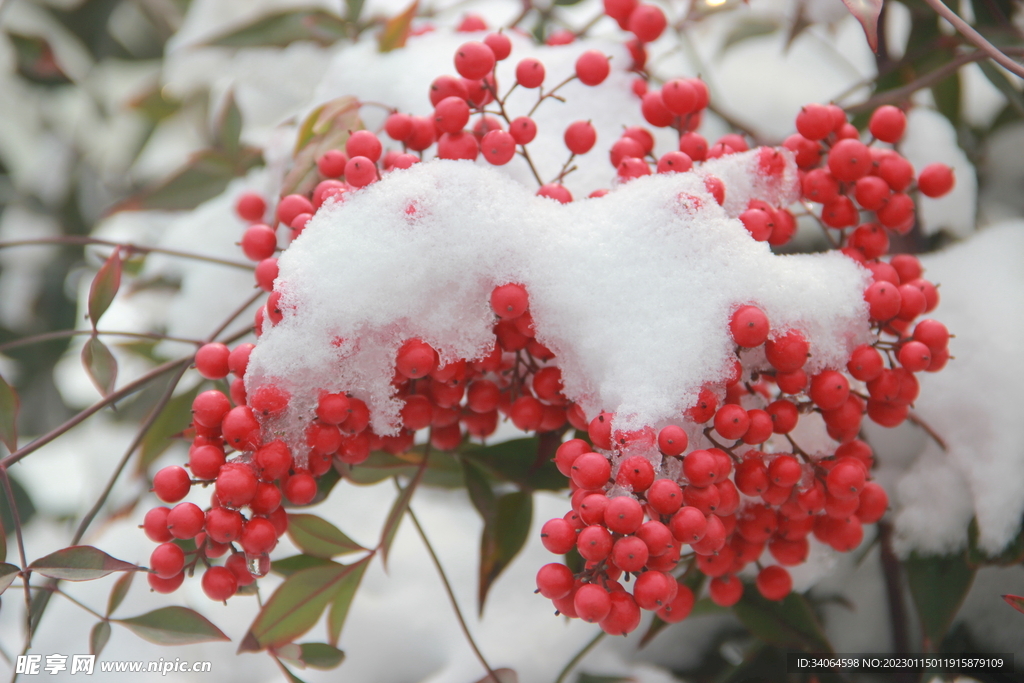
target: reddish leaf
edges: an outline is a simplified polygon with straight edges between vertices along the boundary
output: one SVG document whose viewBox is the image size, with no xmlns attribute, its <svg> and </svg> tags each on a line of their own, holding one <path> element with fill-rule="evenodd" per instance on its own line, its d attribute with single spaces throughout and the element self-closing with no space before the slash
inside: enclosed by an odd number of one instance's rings
<svg viewBox="0 0 1024 683">
<path fill-rule="evenodd" d="M 341 633 L 352 601 L 371 558 L 371 555 L 352 565 L 353 569 L 340 581 L 331 607 L 328 613 L 327 626 L 330 645 L 336 645 Z"/>
<path fill-rule="evenodd" d="M 1019 612 L 1024 613 L 1024 597 L 1010 594 L 1007 594 L 1002 596 L 1002 597 L 1008 604 Z"/>
<path fill-rule="evenodd" d="M 257 651 L 267 648 L 274 648 L 289 643 L 310 629 L 317 621 L 325 608 L 335 597 L 345 577 L 357 567 L 359 563 L 347 566 L 332 562 L 328 565 L 311 567 L 297 572 L 287 577 L 261 609 L 239 647 L 239 652 Z"/>
<path fill-rule="evenodd" d="M 122 262 L 120 256 L 120 250 L 118 246 L 111 254 L 97 273 L 92 282 L 88 299 L 88 314 L 94 329 L 102 315 L 108 308 L 119 288 L 122 274 Z"/>
<path fill-rule="evenodd" d="M 478 590 L 478 610 L 482 616 L 487 595 L 491 586 L 496 579 L 523 547 L 528 537 L 533 512 L 532 495 L 524 491 L 517 491 L 503 495 L 496 500 L 494 519 L 486 523 L 482 532 Z"/>
<path fill-rule="evenodd" d="M 108 642 L 111 632 L 111 628 L 108 621 L 100 621 L 95 624 L 90 633 L 90 653 L 98 656 Z"/>
<path fill-rule="evenodd" d="M 20 571 L 20 568 L 12 564 L 6 563 L 0 563 L 0 595 L 4 592 L 18 576 Z"/>
<path fill-rule="evenodd" d="M 223 632 L 203 616 L 188 608 L 177 606 L 171 606 L 158 609 L 133 618 L 113 620 L 127 627 L 137 635 L 153 643 L 164 645 L 188 644 L 213 641 L 227 641 L 231 640 Z"/>
<path fill-rule="evenodd" d="M 117 579 L 111 591 L 108 601 L 106 616 L 112 614 L 120 605 L 123 601 L 134 579 L 136 572 L 127 572 Z"/>
<path fill-rule="evenodd" d="M 11 452 L 17 450 L 17 419 L 20 406 L 20 400 L 16 391 L 0 375 L 0 439 Z"/>
<path fill-rule="evenodd" d="M 106 396 L 113 392 L 116 382 L 118 366 L 115 358 L 107 346 L 97 336 L 93 336 L 84 345 L 81 354 L 81 359 L 84 367 L 91 380 L 102 395 Z"/>
<path fill-rule="evenodd" d="M 412 21 L 418 9 L 418 0 L 414 1 L 406 10 L 387 21 L 382 32 L 378 37 L 379 52 L 387 52 L 404 46 L 409 35 Z"/>
<path fill-rule="evenodd" d="M 842 0 L 852 15 L 861 23 L 870 47 L 872 51 L 876 51 L 878 46 L 878 39 L 877 35 L 878 27 L 878 21 L 882 6 L 884 0 Z"/>
<path fill-rule="evenodd" d="M 28 569 L 48 577 L 73 581 L 84 581 L 96 579 L 118 571 L 129 571 L 139 569 L 135 565 L 116 559 L 96 548 L 89 546 L 72 546 L 52 553 L 31 563 Z"/>
</svg>

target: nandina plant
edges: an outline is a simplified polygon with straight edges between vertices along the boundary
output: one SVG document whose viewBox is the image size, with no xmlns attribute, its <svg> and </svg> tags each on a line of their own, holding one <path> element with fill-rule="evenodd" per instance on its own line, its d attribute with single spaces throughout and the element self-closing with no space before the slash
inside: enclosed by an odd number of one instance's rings
<svg viewBox="0 0 1024 683">
<path fill-rule="evenodd" d="M 98 323 L 119 291 L 126 261 L 154 250 L 117 242 L 93 281 L 87 304 L 91 327 L 82 360 L 105 398 L 92 411 L 113 404 L 153 378 L 172 372 L 175 378 L 145 422 L 139 441 L 152 431 L 190 364 L 210 383 L 188 394 L 185 431 L 163 434 L 189 439 L 188 460 L 153 473 L 152 502 L 139 532 L 155 544 L 147 567 L 137 567 L 78 543 L 96 511 L 83 521 L 70 547 L 30 563 L 3 564 L 3 589 L 35 572 L 56 580 L 89 580 L 124 571 L 91 643 L 100 652 L 113 621 L 165 643 L 227 638 L 197 612 L 170 607 L 133 618 L 111 619 L 135 571 L 144 571 L 151 590 L 169 595 L 191 580 L 214 602 L 251 594 L 271 570 L 285 575 L 240 642 L 239 652 L 267 651 L 279 662 L 333 667 L 344 657 L 336 646 L 368 563 L 386 556 L 405 515 L 430 546 L 408 504 L 439 470 L 456 468 L 483 520 L 479 601 L 527 540 L 533 490 L 566 491 L 566 514 L 543 523 L 539 540 L 559 560 L 537 568 L 536 590 L 556 614 L 593 623 L 606 635 L 628 635 L 653 611 L 645 639 L 688 617 L 701 594 L 720 607 L 796 603 L 789 570 L 806 562 L 813 539 L 842 553 L 855 550 L 888 509 L 888 493 L 872 479 L 876 453 L 861 435 L 865 419 L 890 429 L 911 420 L 939 439 L 912 411 L 922 373 L 941 372 L 949 360 L 949 330 L 931 314 L 940 296 L 916 257 L 889 248 L 916 226 L 915 203 L 945 195 L 956 185 L 952 169 L 939 163 L 916 170 L 897 149 L 907 123 L 903 109 L 883 104 L 857 122 L 836 104 L 806 104 L 782 145 L 759 145 L 739 131 L 708 141 L 699 130 L 712 102 L 705 81 L 689 73 L 656 82 L 645 69 L 646 45 L 661 37 L 668 20 L 655 5 L 606 2 L 604 11 L 630 33 L 628 70 L 599 49 L 581 51 L 568 74 L 552 82 L 544 58 L 516 56 L 527 40 L 510 32 L 484 32 L 454 49 L 453 71 L 421 84 L 433 116 L 418 116 L 352 95 L 316 108 L 303 123 L 279 193 L 240 193 L 234 211 L 247 225 L 237 238 L 258 290 L 189 354 L 116 391 L 116 365 Z M 362 483 L 387 477 L 398 467 L 398 492 L 374 547 L 361 547 L 330 521 L 300 510 L 323 501 L 340 478 Z M 535 119 L 538 107 L 574 108 L 570 84 L 632 102 L 618 139 L 604 139 L 584 107 L 563 130 L 544 130 Z M 5 470 L 43 444 L 18 447 L 14 426 L 18 395 L 4 383 L 5 493 L 14 499 Z M 817 255 L 791 255 L 799 223 L 824 235 L 830 249 Z M 568 187 L 573 173 L 607 180 L 576 198 Z M 389 107 L 381 130 L 362 129 L 362 110 Z M 296 643 L 327 612 L 326 643 Z M 490 445 L 501 424 L 510 422 L 525 438 Z M 280 558 L 274 548 L 286 532 L 302 554 Z M 547 169 L 538 161 L 560 143 L 565 163 Z M 499 677 L 474 643 L 474 649 L 491 681 Z M 255 320 L 231 329 L 254 303 Z M 41 595 L 61 592 L 52 581 Z"/>
</svg>

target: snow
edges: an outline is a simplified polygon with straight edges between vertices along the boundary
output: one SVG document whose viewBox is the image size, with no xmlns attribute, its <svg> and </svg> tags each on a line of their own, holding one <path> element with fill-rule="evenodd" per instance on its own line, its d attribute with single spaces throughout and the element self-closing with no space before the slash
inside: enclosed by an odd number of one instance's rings
<svg viewBox="0 0 1024 683">
<path fill-rule="evenodd" d="M 766 243 L 756 243 L 738 220 L 730 219 L 706 192 L 698 173 L 652 176 L 625 185 L 604 198 L 562 205 L 542 197 L 498 174 L 467 163 L 436 161 L 388 175 L 383 181 L 321 210 L 279 260 L 284 321 L 265 331 L 252 356 L 246 378 L 249 389 L 274 381 L 292 393 L 293 435 L 302 434 L 304 416 L 321 391 L 350 391 L 369 403 L 377 433 L 394 433 L 401 403 L 391 398 L 394 357 L 404 340 L 418 337 L 435 347 L 444 361 L 480 358 L 493 347 L 489 294 L 495 285 L 519 281 L 529 292 L 538 339 L 558 356 L 567 395 L 592 416 L 601 410 L 616 411 L 621 428 L 635 428 L 676 418 L 694 401 L 702 385 L 726 377 L 734 346 L 726 324 L 733 309 L 754 302 L 767 313 L 775 334 L 799 328 L 812 344 L 808 372 L 843 364 L 853 346 L 869 338 L 863 293 L 867 273 L 840 254 L 773 256 Z M 756 151 L 723 159 L 712 169 L 726 179 L 726 193 L 750 197 L 735 176 L 755 174 Z"/>
</svg>

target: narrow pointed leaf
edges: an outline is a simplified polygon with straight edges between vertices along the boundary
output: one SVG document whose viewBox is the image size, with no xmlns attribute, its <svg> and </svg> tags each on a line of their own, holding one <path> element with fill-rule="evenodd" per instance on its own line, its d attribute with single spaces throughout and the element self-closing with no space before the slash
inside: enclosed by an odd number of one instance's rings
<svg viewBox="0 0 1024 683">
<path fill-rule="evenodd" d="M 775 646 L 812 652 L 831 653 L 833 649 L 806 599 L 798 593 L 791 593 L 783 600 L 779 602 L 767 600 L 750 587 L 747 587 L 741 600 L 733 608 L 733 612 L 755 637 Z"/>
<path fill-rule="evenodd" d="M 118 290 L 120 285 L 122 270 L 122 264 L 120 256 L 120 249 L 118 246 L 111 254 L 95 276 L 91 285 L 88 300 L 88 314 L 94 329 L 102 315 L 107 310 Z"/>
<path fill-rule="evenodd" d="M 134 579 L 136 572 L 127 572 L 118 578 L 113 587 L 109 596 L 107 605 L 106 616 L 111 614 L 120 606 L 128 592 Z"/>
<path fill-rule="evenodd" d="M 215 641 L 227 641 L 231 640 L 223 632 L 207 619 L 193 610 L 179 606 L 171 606 L 158 609 L 133 618 L 112 620 L 123 625 L 139 636 L 150 642 L 163 645 L 173 645 Z"/>
<path fill-rule="evenodd" d="M 533 512 L 532 495 L 522 490 L 500 496 L 496 502 L 496 511 L 493 524 L 485 525 L 481 539 L 481 554 L 478 593 L 478 613 L 482 614 L 487 595 L 492 584 L 522 548 L 528 537 Z"/>
<path fill-rule="evenodd" d="M 242 128 L 242 121 L 241 114 L 234 97 L 233 91 L 229 91 L 224 102 L 214 127 L 214 138 L 217 145 L 230 157 L 236 157 L 240 150 L 240 139 Z"/>
<path fill-rule="evenodd" d="M 325 566 L 313 567 L 296 572 L 285 579 L 265 604 L 251 626 L 239 649 L 240 653 L 276 647 L 293 641 L 311 628 L 317 621 L 327 605 L 333 600 L 344 577 L 353 570 L 353 566 L 332 563 Z"/>
<path fill-rule="evenodd" d="M 48 577 L 73 581 L 83 581 L 97 579 L 118 571 L 133 571 L 139 568 L 135 565 L 117 559 L 96 548 L 89 546 L 72 546 L 52 553 L 31 563 L 28 569 Z"/>
<path fill-rule="evenodd" d="M 108 621 L 100 621 L 95 624 L 90 633 L 90 653 L 97 656 L 101 653 L 110 638 L 111 628 Z"/>
<path fill-rule="evenodd" d="M 1024 613 L 1024 597 L 1008 594 L 1001 597 L 1012 607 L 1019 612 Z"/>
<path fill-rule="evenodd" d="M 290 514 L 289 518 L 288 533 L 297 547 L 306 554 L 314 557 L 329 558 L 344 554 L 366 550 L 329 522 L 315 515 L 307 514 Z"/>
<path fill-rule="evenodd" d="M 333 149 L 343 149 L 351 131 L 359 130 L 364 127 L 359 116 L 359 101 L 352 97 L 346 96 L 329 101 L 309 114 L 301 125 L 297 136 L 292 167 L 282 182 L 282 194 L 310 192 L 320 179 L 316 164 L 317 159 L 327 151 Z"/>
<path fill-rule="evenodd" d="M 470 460 L 461 459 L 465 485 L 471 501 L 483 520 L 487 524 L 492 523 L 496 513 L 496 499 L 486 474 L 480 466 Z"/>
<path fill-rule="evenodd" d="M 191 406 L 202 385 L 198 385 L 192 389 L 170 399 L 142 440 L 137 468 L 138 473 L 145 472 L 149 466 L 153 462 L 173 443 L 172 438 L 187 428 L 192 420 Z"/>
<path fill-rule="evenodd" d="M 93 335 L 85 344 L 82 349 L 81 358 L 84 367 L 92 382 L 103 396 L 108 396 L 115 388 L 118 368 L 116 360 L 109 348 L 97 337 Z"/>
<path fill-rule="evenodd" d="M 403 489 L 399 488 L 400 492 L 389 513 L 382 530 L 380 544 L 382 563 L 386 569 L 388 552 L 416 488 L 421 478 L 423 470 L 419 470 L 410 483 Z"/>
<path fill-rule="evenodd" d="M 354 23 L 358 21 L 360 15 L 361 15 L 364 4 L 364 0 L 346 0 L 347 17 L 348 21 Z"/>
<path fill-rule="evenodd" d="M 982 60 L 977 63 L 986 77 L 995 87 L 1001 91 L 1006 98 L 1009 104 L 1022 116 L 1024 116 L 1024 94 L 1010 81 L 1002 70 L 989 60 Z"/>
<path fill-rule="evenodd" d="M 966 596 L 973 582 L 975 571 L 967 562 L 966 553 L 954 556 L 921 556 L 913 553 L 904 564 L 912 598 L 920 621 L 927 648 L 937 648 L 941 643 Z"/>
<path fill-rule="evenodd" d="M 17 420 L 20 407 L 20 399 L 17 392 L 0 376 L 0 439 L 11 453 L 17 449 Z"/>
<path fill-rule="evenodd" d="M 353 599 L 371 558 L 369 556 L 352 565 L 352 569 L 340 581 L 332 604 L 328 614 L 327 627 L 329 643 L 333 646 L 337 644 Z"/>
<path fill-rule="evenodd" d="M 876 51 L 878 47 L 878 21 L 882 6 L 884 0 L 842 0 L 850 12 L 861 24 L 871 50 Z"/>
<path fill-rule="evenodd" d="M 0 593 L 1 595 L 13 582 L 17 577 L 20 571 L 20 568 L 12 564 L 6 563 L 0 563 Z"/>
<path fill-rule="evenodd" d="M 326 670 L 334 669 L 341 664 L 345 657 L 345 653 L 339 649 L 331 645 L 323 643 L 304 643 L 300 645 L 301 651 L 300 659 L 306 666 L 317 669 Z"/>
<path fill-rule="evenodd" d="M 279 560 L 273 560 L 271 567 L 271 571 L 286 577 L 305 569 L 316 566 L 324 566 L 334 564 L 331 560 L 307 555 L 295 555 Z"/>
<path fill-rule="evenodd" d="M 398 48 L 404 47 L 411 28 L 411 23 L 418 9 L 418 0 L 414 1 L 406 10 L 387 21 L 382 32 L 378 37 L 379 52 L 388 52 Z"/>
<path fill-rule="evenodd" d="M 279 12 L 262 17 L 251 23 L 221 35 L 209 41 L 209 45 L 228 47 L 284 47 L 296 41 L 313 41 L 325 46 L 332 44 L 345 35 L 346 21 L 333 14 L 319 9 L 304 9 L 300 10 Z"/>
</svg>

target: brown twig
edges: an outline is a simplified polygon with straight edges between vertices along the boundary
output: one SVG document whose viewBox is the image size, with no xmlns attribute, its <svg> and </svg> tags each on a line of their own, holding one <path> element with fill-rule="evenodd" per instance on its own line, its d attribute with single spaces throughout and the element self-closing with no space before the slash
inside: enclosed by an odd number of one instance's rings
<svg viewBox="0 0 1024 683">
<path fill-rule="evenodd" d="M 1019 77 L 1024 79 L 1024 66 L 1010 58 L 1002 51 L 987 40 L 957 14 L 940 0 L 924 0 L 928 5 L 937 13 L 949 22 L 970 42 L 996 62 Z"/>
<path fill-rule="evenodd" d="M 81 330 L 60 330 L 41 334 L 16 340 L 0 345 L 0 353 L 23 346 L 59 339 L 64 339 L 75 336 L 84 335 L 115 336 L 162 341 L 172 341 L 197 345 L 201 345 L 205 342 L 199 340 L 182 338 L 154 333 L 143 333 L 120 331 L 96 330 L 83 329 Z"/>
<path fill-rule="evenodd" d="M 66 235 L 61 237 L 43 238 L 0 242 L 0 249 L 24 246 L 53 245 L 70 245 L 83 246 L 92 245 L 116 247 L 121 247 L 129 253 L 156 253 L 212 263 L 251 271 L 254 266 L 248 263 L 188 252 L 157 247 L 150 247 L 138 245 L 131 243 L 123 243 L 86 236 L 74 235 Z"/>
<path fill-rule="evenodd" d="M 12 520 L 14 524 L 22 571 L 21 575 L 24 588 L 26 604 L 26 623 L 28 638 L 31 633 L 31 623 L 30 619 L 31 607 L 31 594 L 29 586 L 31 572 L 28 568 L 28 565 L 23 538 L 20 517 L 6 468 L 0 467 L 0 478 L 11 514 Z"/>
<path fill-rule="evenodd" d="M 938 444 L 943 451 L 947 451 L 948 449 L 946 442 L 927 422 L 916 413 L 910 410 L 907 417 L 907 420 L 920 428 Z"/>
</svg>

